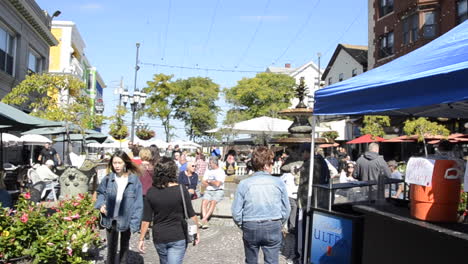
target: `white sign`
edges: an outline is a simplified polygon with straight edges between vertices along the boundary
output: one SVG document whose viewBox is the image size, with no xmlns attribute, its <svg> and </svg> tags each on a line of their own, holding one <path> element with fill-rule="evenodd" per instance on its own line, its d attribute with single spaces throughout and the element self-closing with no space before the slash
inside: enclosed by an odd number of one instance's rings
<svg viewBox="0 0 468 264">
<path fill-rule="evenodd" d="M 406 173 L 405 182 L 411 184 L 426 186 L 431 186 L 432 180 L 432 176 L 434 168 L 435 160 L 423 158 L 410 158 L 406 169 Z"/>
<path fill-rule="evenodd" d="M 468 162 L 467 160 L 465 168 L 464 181 L 464 191 L 467 192 L 468 192 Z"/>
</svg>

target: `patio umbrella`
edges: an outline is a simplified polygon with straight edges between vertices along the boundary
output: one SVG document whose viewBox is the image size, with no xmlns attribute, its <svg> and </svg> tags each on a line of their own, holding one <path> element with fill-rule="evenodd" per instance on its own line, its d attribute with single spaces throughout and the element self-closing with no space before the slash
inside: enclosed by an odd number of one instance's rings
<svg viewBox="0 0 468 264">
<path fill-rule="evenodd" d="M 409 137 L 405 135 L 401 136 L 399 136 L 394 138 L 388 139 L 385 140 L 384 143 L 394 143 L 411 142 L 416 142 L 416 139 L 411 137 Z"/>
<path fill-rule="evenodd" d="M 377 142 L 381 142 L 385 141 L 385 139 L 377 136 L 373 137 L 369 134 L 366 134 L 362 136 L 354 139 L 350 141 L 346 142 L 346 144 L 357 144 L 366 143 Z"/>
<path fill-rule="evenodd" d="M 330 144 L 330 143 L 328 144 L 321 144 L 317 146 L 321 148 L 337 147 L 340 145 L 337 143 Z"/>
<path fill-rule="evenodd" d="M 20 137 L 24 145 L 43 145 L 46 143 L 52 143 L 52 141 L 48 138 L 44 136 L 35 134 L 27 134 L 29 135 L 24 135 Z"/>
</svg>

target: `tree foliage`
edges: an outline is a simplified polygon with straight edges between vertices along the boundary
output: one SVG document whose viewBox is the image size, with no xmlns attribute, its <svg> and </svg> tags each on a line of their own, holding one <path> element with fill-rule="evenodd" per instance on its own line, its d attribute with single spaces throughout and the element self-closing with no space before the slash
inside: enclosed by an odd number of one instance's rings
<svg viewBox="0 0 468 264">
<path fill-rule="evenodd" d="M 70 75 L 59 75 L 44 73 L 42 74 L 33 74 L 29 75 L 9 93 L 2 99 L 2 102 L 13 105 L 24 106 L 28 106 L 31 111 L 31 115 L 54 121 L 67 121 L 77 125 L 83 129 L 90 129 L 100 126 L 104 120 L 103 116 L 91 113 L 92 103 L 91 98 L 84 93 L 85 83 L 77 78 Z"/>
<path fill-rule="evenodd" d="M 205 131 L 215 127 L 216 125 L 216 120 L 219 109 L 215 103 L 219 96 L 220 89 L 218 84 L 214 83 L 210 78 L 202 77 L 191 77 L 187 79 L 176 80 L 176 84 L 178 92 L 173 103 L 175 110 L 175 118 L 185 122 L 186 132 L 190 139 L 200 138 L 206 135 Z"/>
<path fill-rule="evenodd" d="M 148 117 L 161 119 L 166 135 L 166 141 L 169 142 L 173 134 L 171 132 L 174 127 L 172 125 L 172 119 L 180 120 L 184 122 L 186 128 L 186 132 L 191 139 L 203 137 L 206 131 L 216 126 L 216 119 L 219 109 L 215 103 L 219 96 L 219 85 L 213 82 L 211 79 L 202 77 L 191 77 L 187 79 L 181 79 L 173 81 L 173 75 L 155 74 L 152 81 L 147 82 L 147 87 L 142 90 L 148 94 L 147 105 L 143 111 Z"/>
<path fill-rule="evenodd" d="M 258 73 L 254 78 L 244 78 L 238 82 L 237 86 L 227 89 L 223 89 L 227 102 L 233 105 L 233 108 L 228 111 L 224 123 L 229 124 L 261 116 L 275 116 L 281 110 L 290 106 L 290 101 L 294 95 L 295 79 L 285 74 L 267 73 Z"/>
<path fill-rule="evenodd" d="M 390 126 L 390 118 L 387 116 L 377 116 L 371 115 L 373 116 L 364 116 L 363 122 L 363 126 L 360 130 L 362 134 L 369 134 L 373 136 L 374 137 L 379 136 L 377 137 L 382 137 L 385 135 L 384 128 Z"/>
<path fill-rule="evenodd" d="M 427 156 L 427 148 L 425 140 L 424 140 L 426 136 L 433 135 L 431 136 L 438 135 L 447 136 L 451 133 L 446 127 L 435 122 L 430 122 L 427 118 L 419 117 L 421 118 L 406 121 L 403 129 L 406 135 L 418 135 L 418 141 L 424 143 L 424 147 L 426 156 Z"/>
<path fill-rule="evenodd" d="M 337 138 L 339 137 L 339 133 L 336 131 L 327 131 L 322 133 L 322 137 L 327 139 L 331 142 L 332 142 Z"/>
<path fill-rule="evenodd" d="M 172 82 L 173 75 L 166 75 L 161 73 L 154 75 L 152 80 L 147 82 L 147 87 L 142 90 L 148 95 L 146 103 L 147 106 L 143 109 L 143 113 L 149 116 L 147 117 L 160 119 L 164 128 L 165 133 L 166 137 L 166 141 L 169 142 L 172 136 L 171 130 L 174 128 L 171 123 L 171 119 L 174 114 L 173 101 L 177 92 L 177 87 L 173 81 Z"/>
</svg>

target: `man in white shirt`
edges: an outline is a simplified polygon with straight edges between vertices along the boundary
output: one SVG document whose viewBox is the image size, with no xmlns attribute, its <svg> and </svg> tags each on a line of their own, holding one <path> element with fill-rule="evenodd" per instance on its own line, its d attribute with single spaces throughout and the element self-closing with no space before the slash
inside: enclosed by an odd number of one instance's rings
<svg viewBox="0 0 468 264">
<path fill-rule="evenodd" d="M 39 179 L 37 180 L 42 181 L 52 181 L 58 179 L 59 176 L 57 175 L 51 170 L 54 165 L 54 162 L 51 160 L 47 160 L 45 163 L 45 164 L 40 165 L 36 170 L 37 175 L 38 173 Z"/>
<path fill-rule="evenodd" d="M 212 214 L 216 206 L 216 204 L 222 200 L 224 196 L 224 183 L 226 176 L 224 171 L 219 167 L 218 160 L 217 156 L 211 156 L 209 159 L 209 170 L 206 171 L 202 181 L 202 185 L 205 186 L 205 191 L 202 198 L 202 207 L 201 209 L 203 218 L 201 220 L 201 228 L 208 228 L 208 220 Z"/>
</svg>

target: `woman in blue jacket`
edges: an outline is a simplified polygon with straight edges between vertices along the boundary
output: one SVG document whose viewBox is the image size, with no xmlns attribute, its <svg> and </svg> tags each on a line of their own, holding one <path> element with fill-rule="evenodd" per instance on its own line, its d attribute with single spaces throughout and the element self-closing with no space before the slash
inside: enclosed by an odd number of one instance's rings
<svg viewBox="0 0 468 264">
<path fill-rule="evenodd" d="M 134 164 L 126 153 L 119 150 L 111 158 L 108 165 L 112 172 L 105 177 L 101 182 L 97 191 L 97 200 L 95 204 L 95 208 L 100 210 L 101 214 L 101 225 L 106 227 L 108 248 L 107 257 L 107 263 L 115 263 L 115 258 L 117 254 L 117 244 L 120 234 L 120 244 L 119 263 L 126 263 L 129 247 L 130 234 L 139 231 L 142 217 L 143 202 L 142 193 L 142 185 L 138 177 L 139 171 L 138 167 Z"/>
</svg>

